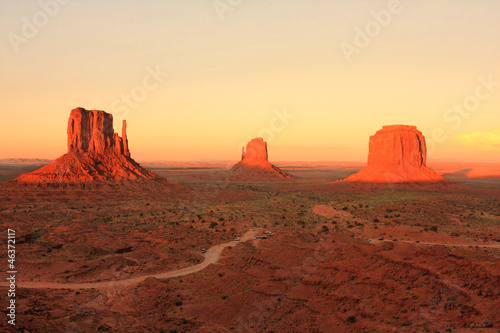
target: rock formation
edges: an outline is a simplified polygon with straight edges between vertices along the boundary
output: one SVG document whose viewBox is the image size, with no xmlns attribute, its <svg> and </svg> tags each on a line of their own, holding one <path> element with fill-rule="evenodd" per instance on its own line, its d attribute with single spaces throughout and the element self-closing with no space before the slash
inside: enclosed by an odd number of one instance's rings
<svg viewBox="0 0 500 333">
<path fill-rule="evenodd" d="M 128 150 L 128 144 L 126 134 L 126 121 L 123 119 L 122 137 L 115 133 L 113 127 L 113 119 L 112 115 L 102 111 L 93 110 L 89 111 L 81 108 L 73 109 L 70 115 L 67 132 L 68 136 L 68 152 L 82 153 L 91 152 L 99 154 L 107 154 L 114 151 L 116 154 L 130 157 L 130 153 Z"/>
<path fill-rule="evenodd" d="M 41 183 L 45 182 L 56 183 L 81 182 L 99 180 L 112 180 L 163 179 L 154 173 L 143 168 L 130 157 L 126 132 L 126 121 L 123 120 L 122 137 L 114 132 L 112 115 L 103 111 L 93 110 L 89 111 L 82 108 L 72 110 L 68 121 L 67 136 L 68 153 L 60 157 L 51 163 L 33 172 L 22 175 L 15 180 L 20 182 L 33 183 Z"/>
<path fill-rule="evenodd" d="M 369 182 L 381 183 L 427 182 L 432 182 L 445 181 L 445 179 L 427 167 L 426 164 L 427 155 L 425 138 L 419 130 L 415 126 L 401 125 L 385 126 L 374 135 L 370 137 L 369 148 L 369 153 L 367 167 L 343 180 L 346 181 Z"/>
<path fill-rule="evenodd" d="M 245 180 L 255 180 L 278 179 L 284 179 L 291 178 L 292 176 L 270 163 L 268 159 L 267 143 L 261 138 L 254 138 L 242 150 L 242 160 L 233 166 L 231 170 L 236 174 L 237 178 Z"/>
</svg>

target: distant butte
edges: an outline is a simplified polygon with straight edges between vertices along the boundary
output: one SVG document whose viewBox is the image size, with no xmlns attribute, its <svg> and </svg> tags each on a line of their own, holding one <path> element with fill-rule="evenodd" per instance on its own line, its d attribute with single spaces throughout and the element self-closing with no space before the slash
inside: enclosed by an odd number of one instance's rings
<svg viewBox="0 0 500 333">
<path fill-rule="evenodd" d="M 114 132 L 112 115 L 103 111 L 93 110 L 86 110 L 82 108 L 76 108 L 70 112 L 67 131 L 68 138 L 67 140 L 68 152 L 51 163 L 33 172 L 22 175 L 15 180 L 22 183 L 74 183 L 101 180 L 128 180 L 147 179 L 154 180 L 163 178 L 150 171 L 143 168 L 130 157 L 126 132 L 126 120 L 123 121 L 121 137 Z"/>
<path fill-rule="evenodd" d="M 343 180 L 343 181 L 377 183 L 384 183 L 439 182 L 447 180 L 430 169 L 426 165 L 427 154 L 425 138 L 421 132 L 415 126 L 401 125 L 385 126 L 374 135 L 370 137 L 369 146 L 369 151 L 367 167 Z"/>
<path fill-rule="evenodd" d="M 268 160 L 268 156 L 267 143 L 261 138 L 254 138 L 242 150 L 242 157 L 241 161 L 233 166 L 231 170 L 239 179 L 258 180 L 289 179 L 293 177 L 272 164 Z"/>
</svg>

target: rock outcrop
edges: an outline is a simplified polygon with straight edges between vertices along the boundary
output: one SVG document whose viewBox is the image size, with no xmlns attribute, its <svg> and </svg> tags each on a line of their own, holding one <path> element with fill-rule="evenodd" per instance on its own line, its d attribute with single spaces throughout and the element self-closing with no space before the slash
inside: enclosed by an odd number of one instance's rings
<svg viewBox="0 0 500 333">
<path fill-rule="evenodd" d="M 415 126 L 401 125 L 385 126 L 374 135 L 370 137 L 369 148 L 369 153 L 367 167 L 343 180 L 348 181 L 383 183 L 426 182 L 433 182 L 446 181 L 444 178 L 433 171 L 426 166 L 427 152 L 425 139 L 421 132 Z"/>
<path fill-rule="evenodd" d="M 270 163 L 268 159 L 267 143 L 261 138 L 254 138 L 242 150 L 242 160 L 233 166 L 231 170 L 236 177 L 237 178 L 243 180 L 260 180 L 285 179 L 292 178 L 292 176 Z"/>
<path fill-rule="evenodd" d="M 82 108 L 72 110 L 69 118 L 67 131 L 68 137 L 67 141 L 68 153 L 60 157 L 51 163 L 33 172 L 21 175 L 15 181 L 29 183 L 74 183 L 101 180 L 126 180 L 149 179 L 164 179 L 150 171 L 143 168 L 130 157 L 126 132 L 126 120 L 123 121 L 122 136 L 114 132 L 112 115 L 103 111 L 93 110 L 86 110 Z"/>
<path fill-rule="evenodd" d="M 98 154 L 107 154 L 113 151 L 120 155 L 124 155 L 130 158 L 130 153 L 128 150 L 128 142 L 126 134 L 126 120 L 123 120 L 122 137 L 115 133 L 113 127 L 113 119 L 112 115 L 103 111 L 92 110 L 88 111 L 82 108 L 75 108 L 71 113 L 69 118 L 67 131 L 68 139 L 68 152 L 83 153 L 90 152 L 94 152 Z"/>
</svg>

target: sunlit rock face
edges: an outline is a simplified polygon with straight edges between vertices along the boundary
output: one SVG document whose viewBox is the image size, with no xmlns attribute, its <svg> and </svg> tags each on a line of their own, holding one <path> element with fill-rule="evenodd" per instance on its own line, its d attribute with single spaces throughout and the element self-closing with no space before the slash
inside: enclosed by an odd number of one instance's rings
<svg viewBox="0 0 500 333">
<path fill-rule="evenodd" d="M 248 143 L 246 147 L 243 147 L 242 154 L 242 158 L 240 162 L 233 166 L 231 170 L 236 174 L 236 176 L 243 179 L 248 178 L 255 178 L 255 180 L 278 179 L 284 179 L 291 178 L 291 176 L 268 161 L 268 156 L 267 143 L 261 138 L 255 138 Z"/>
<path fill-rule="evenodd" d="M 97 180 L 160 179 L 158 175 L 143 168 L 130 157 L 126 132 L 126 121 L 124 120 L 122 126 L 122 137 L 114 132 L 112 115 L 103 111 L 95 110 L 86 110 L 82 108 L 77 108 L 71 111 L 68 122 L 67 135 L 68 152 L 51 163 L 33 172 L 21 175 L 16 181 L 30 183 L 45 182 L 57 183 L 72 182 L 81 182 Z"/>
<path fill-rule="evenodd" d="M 82 108 L 76 108 L 70 112 L 67 131 L 68 137 L 68 152 L 74 152 L 78 153 L 93 152 L 100 154 L 108 154 L 114 152 L 130 157 L 130 153 L 128 150 L 128 144 L 126 134 L 126 121 L 123 119 L 122 133 L 122 137 L 115 133 L 113 127 L 113 119 L 112 115 L 103 111 L 93 110 L 86 110 Z"/>
<path fill-rule="evenodd" d="M 426 166 L 427 152 L 425 139 L 423 135 L 415 126 L 403 125 L 392 125 L 385 126 L 374 135 L 370 137 L 368 162 L 366 167 L 359 172 L 348 177 L 343 181 L 374 182 L 380 183 L 389 182 L 430 182 L 445 181 L 445 179 L 430 169 Z"/>
</svg>

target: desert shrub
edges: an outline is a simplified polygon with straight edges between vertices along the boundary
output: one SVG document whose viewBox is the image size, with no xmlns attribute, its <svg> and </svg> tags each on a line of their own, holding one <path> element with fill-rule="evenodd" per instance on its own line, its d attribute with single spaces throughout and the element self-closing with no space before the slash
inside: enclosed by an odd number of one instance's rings
<svg viewBox="0 0 500 333">
<path fill-rule="evenodd" d="M 431 225 L 430 230 L 436 232 L 438 231 L 438 227 L 436 226 L 432 226 Z"/>
<path fill-rule="evenodd" d="M 41 237 L 46 234 L 47 231 L 44 229 L 39 229 L 34 232 L 33 233 L 32 239 L 35 240 L 39 239 Z"/>
<path fill-rule="evenodd" d="M 352 315 L 348 316 L 346 320 L 347 320 L 348 323 L 354 323 L 358 320 L 356 320 L 356 316 L 355 315 Z"/>
<path fill-rule="evenodd" d="M 217 222 L 212 222 L 209 227 L 212 228 L 214 228 L 219 225 L 218 224 Z"/>
</svg>

